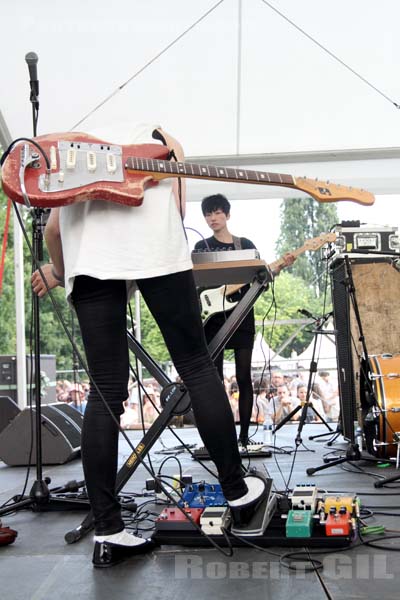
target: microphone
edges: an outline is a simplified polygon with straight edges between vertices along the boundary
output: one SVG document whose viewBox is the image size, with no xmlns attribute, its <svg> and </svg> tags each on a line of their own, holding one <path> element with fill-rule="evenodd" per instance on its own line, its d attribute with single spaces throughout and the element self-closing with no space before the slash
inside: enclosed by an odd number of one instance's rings
<svg viewBox="0 0 400 600">
<path fill-rule="evenodd" d="M 315 320 L 315 318 L 310 312 L 305 309 L 299 309 L 297 312 L 307 317 L 307 318 L 311 318 Z"/>
<path fill-rule="evenodd" d="M 39 83 L 37 73 L 37 69 L 38 57 L 35 52 L 30 52 L 25 55 L 25 60 L 28 66 L 30 79 L 31 95 L 31 102 L 35 101 L 36 103 L 39 95 Z"/>
</svg>

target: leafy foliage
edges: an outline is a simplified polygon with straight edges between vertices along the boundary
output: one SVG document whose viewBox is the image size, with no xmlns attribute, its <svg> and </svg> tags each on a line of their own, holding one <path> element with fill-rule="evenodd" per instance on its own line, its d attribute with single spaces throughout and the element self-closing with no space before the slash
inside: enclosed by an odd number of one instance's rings
<svg viewBox="0 0 400 600">
<path fill-rule="evenodd" d="M 315 202 L 312 198 L 295 198 L 284 200 L 281 206 L 281 232 L 276 244 L 277 254 L 283 254 L 304 244 L 305 240 L 316 237 L 322 233 L 330 231 L 338 221 L 337 208 L 335 204 Z M 307 283 L 314 286 L 317 295 L 323 294 L 325 284 L 323 277 L 325 269 L 325 263 L 321 260 L 319 251 L 315 252 L 307 252 L 298 258 L 289 271 L 295 275 L 301 278 Z"/>
<path fill-rule="evenodd" d="M 313 287 L 305 284 L 303 279 L 285 271 L 276 278 L 274 284 L 257 302 L 255 306 L 255 313 L 256 323 L 261 323 L 264 319 L 272 321 L 305 319 L 302 315 L 298 313 L 299 309 L 304 308 L 317 317 L 321 314 L 321 298 L 317 298 Z M 313 335 L 308 327 L 304 328 L 299 323 L 289 325 L 272 325 L 264 327 L 264 338 L 270 347 L 282 356 L 289 358 L 294 350 L 299 355 L 310 343 Z M 294 334 L 294 338 L 282 351 L 281 348 Z"/>
<path fill-rule="evenodd" d="M 15 300 L 14 249 L 13 230 L 15 226 L 20 227 L 15 217 L 10 219 L 10 228 L 8 238 L 3 284 L 3 292 L 0 298 L 0 355 L 12 355 L 16 353 L 16 323 Z M 72 369 L 73 363 L 73 355 L 70 343 L 62 328 L 49 297 L 40 300 L 40 334 L 41 354 L 55 354 L 57 358 L 57 369 Z M 33 345 L 32 338 L 32 294 L 30 280 L 32 269 L 32 260 L 26 243 L 24 241 L 24 291 L 25 313 L 25 335 L 27 342 L 27 354 Z M 65 301 L 64 290 L 57 288 L 53 292 L 61 313 L 64 319 L 71 330 L 72 313 Z M 3 237 L 7 200 L 0 190 L 0 220 L 1 242 Z M 32 222 L 31 215 L 26 211 L 22 211 L 24 225 L 30 240 L 32 235 Z M 82 352 L 78 327 L 76 323 L 74 328 L 77 335 L 77 342 Z M 47 260 L 46 251 L 44 251 L 44 260 Z"/>
</svg>

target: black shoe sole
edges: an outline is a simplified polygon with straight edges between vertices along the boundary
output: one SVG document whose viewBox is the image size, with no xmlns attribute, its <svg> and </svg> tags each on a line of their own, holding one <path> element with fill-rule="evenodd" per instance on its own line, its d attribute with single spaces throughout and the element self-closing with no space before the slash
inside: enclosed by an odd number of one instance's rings
<svg viewBox="0 0 400 600">
<path fill-rule="evenodd" d="M 104 542 L 95 542 L 95 544 L 92 561 L 95 568 L 106 568 L 114 566 L 132 557 L 148 553 L 156 548 L 158 546 L 153 540 L 149 539 L 142 544 L 135 546 L 126 546 Z"/>
</svg>

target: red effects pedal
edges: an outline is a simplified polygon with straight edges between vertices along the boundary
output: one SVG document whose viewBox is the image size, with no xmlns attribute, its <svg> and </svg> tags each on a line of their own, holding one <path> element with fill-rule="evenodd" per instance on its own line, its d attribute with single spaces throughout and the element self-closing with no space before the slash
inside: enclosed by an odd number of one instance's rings
<svg viewBox="0 0 400 600">
<path fill-rule="evenodd" d="M 156 520 L 156 531 L 167 530 L 178 530 L 182 531 L 193 530 L 196 528 L 189 519 L 184 515 L 187 514 L 200 528 L 200 518 L 205 508 L 184 508 L 183 511 L 176 507 L 169 508 L 165 508 Z"/>
</svg>

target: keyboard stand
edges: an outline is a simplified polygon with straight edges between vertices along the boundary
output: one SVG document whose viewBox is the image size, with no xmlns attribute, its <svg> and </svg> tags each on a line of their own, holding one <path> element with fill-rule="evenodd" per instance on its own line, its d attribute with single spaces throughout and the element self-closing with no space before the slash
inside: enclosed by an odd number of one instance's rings
<svg viewBox="0 0 400 600">
<path fill-rule="evenodd" d="M 119 493 L 136 470 L 140 463 L 149 452 L 172 418 L 178 414 L 183 414 L 190 408 L 190 398 L 184 386 L 173 382 L 170 379 L 136 339 L 129 330 L 127 334 L 129 348 L 161 386 L 161 402 L 163 409 L 117 473 L 116 484 L 116 493 Z M 271 274 L 265 266 L 261 266 L 254 279 L 253 284 L 236 306 L 223 325 L 211 341 L 208 348 L 213 361 L 218 355 L 250 311 L 257 299 L 268 287 L 271 280 Z M 91 510 L 79 526 L 65 534 L 65 541 L 70 544 L 78 541 L 93 529 L 93 516 Z"/>
</svg>

